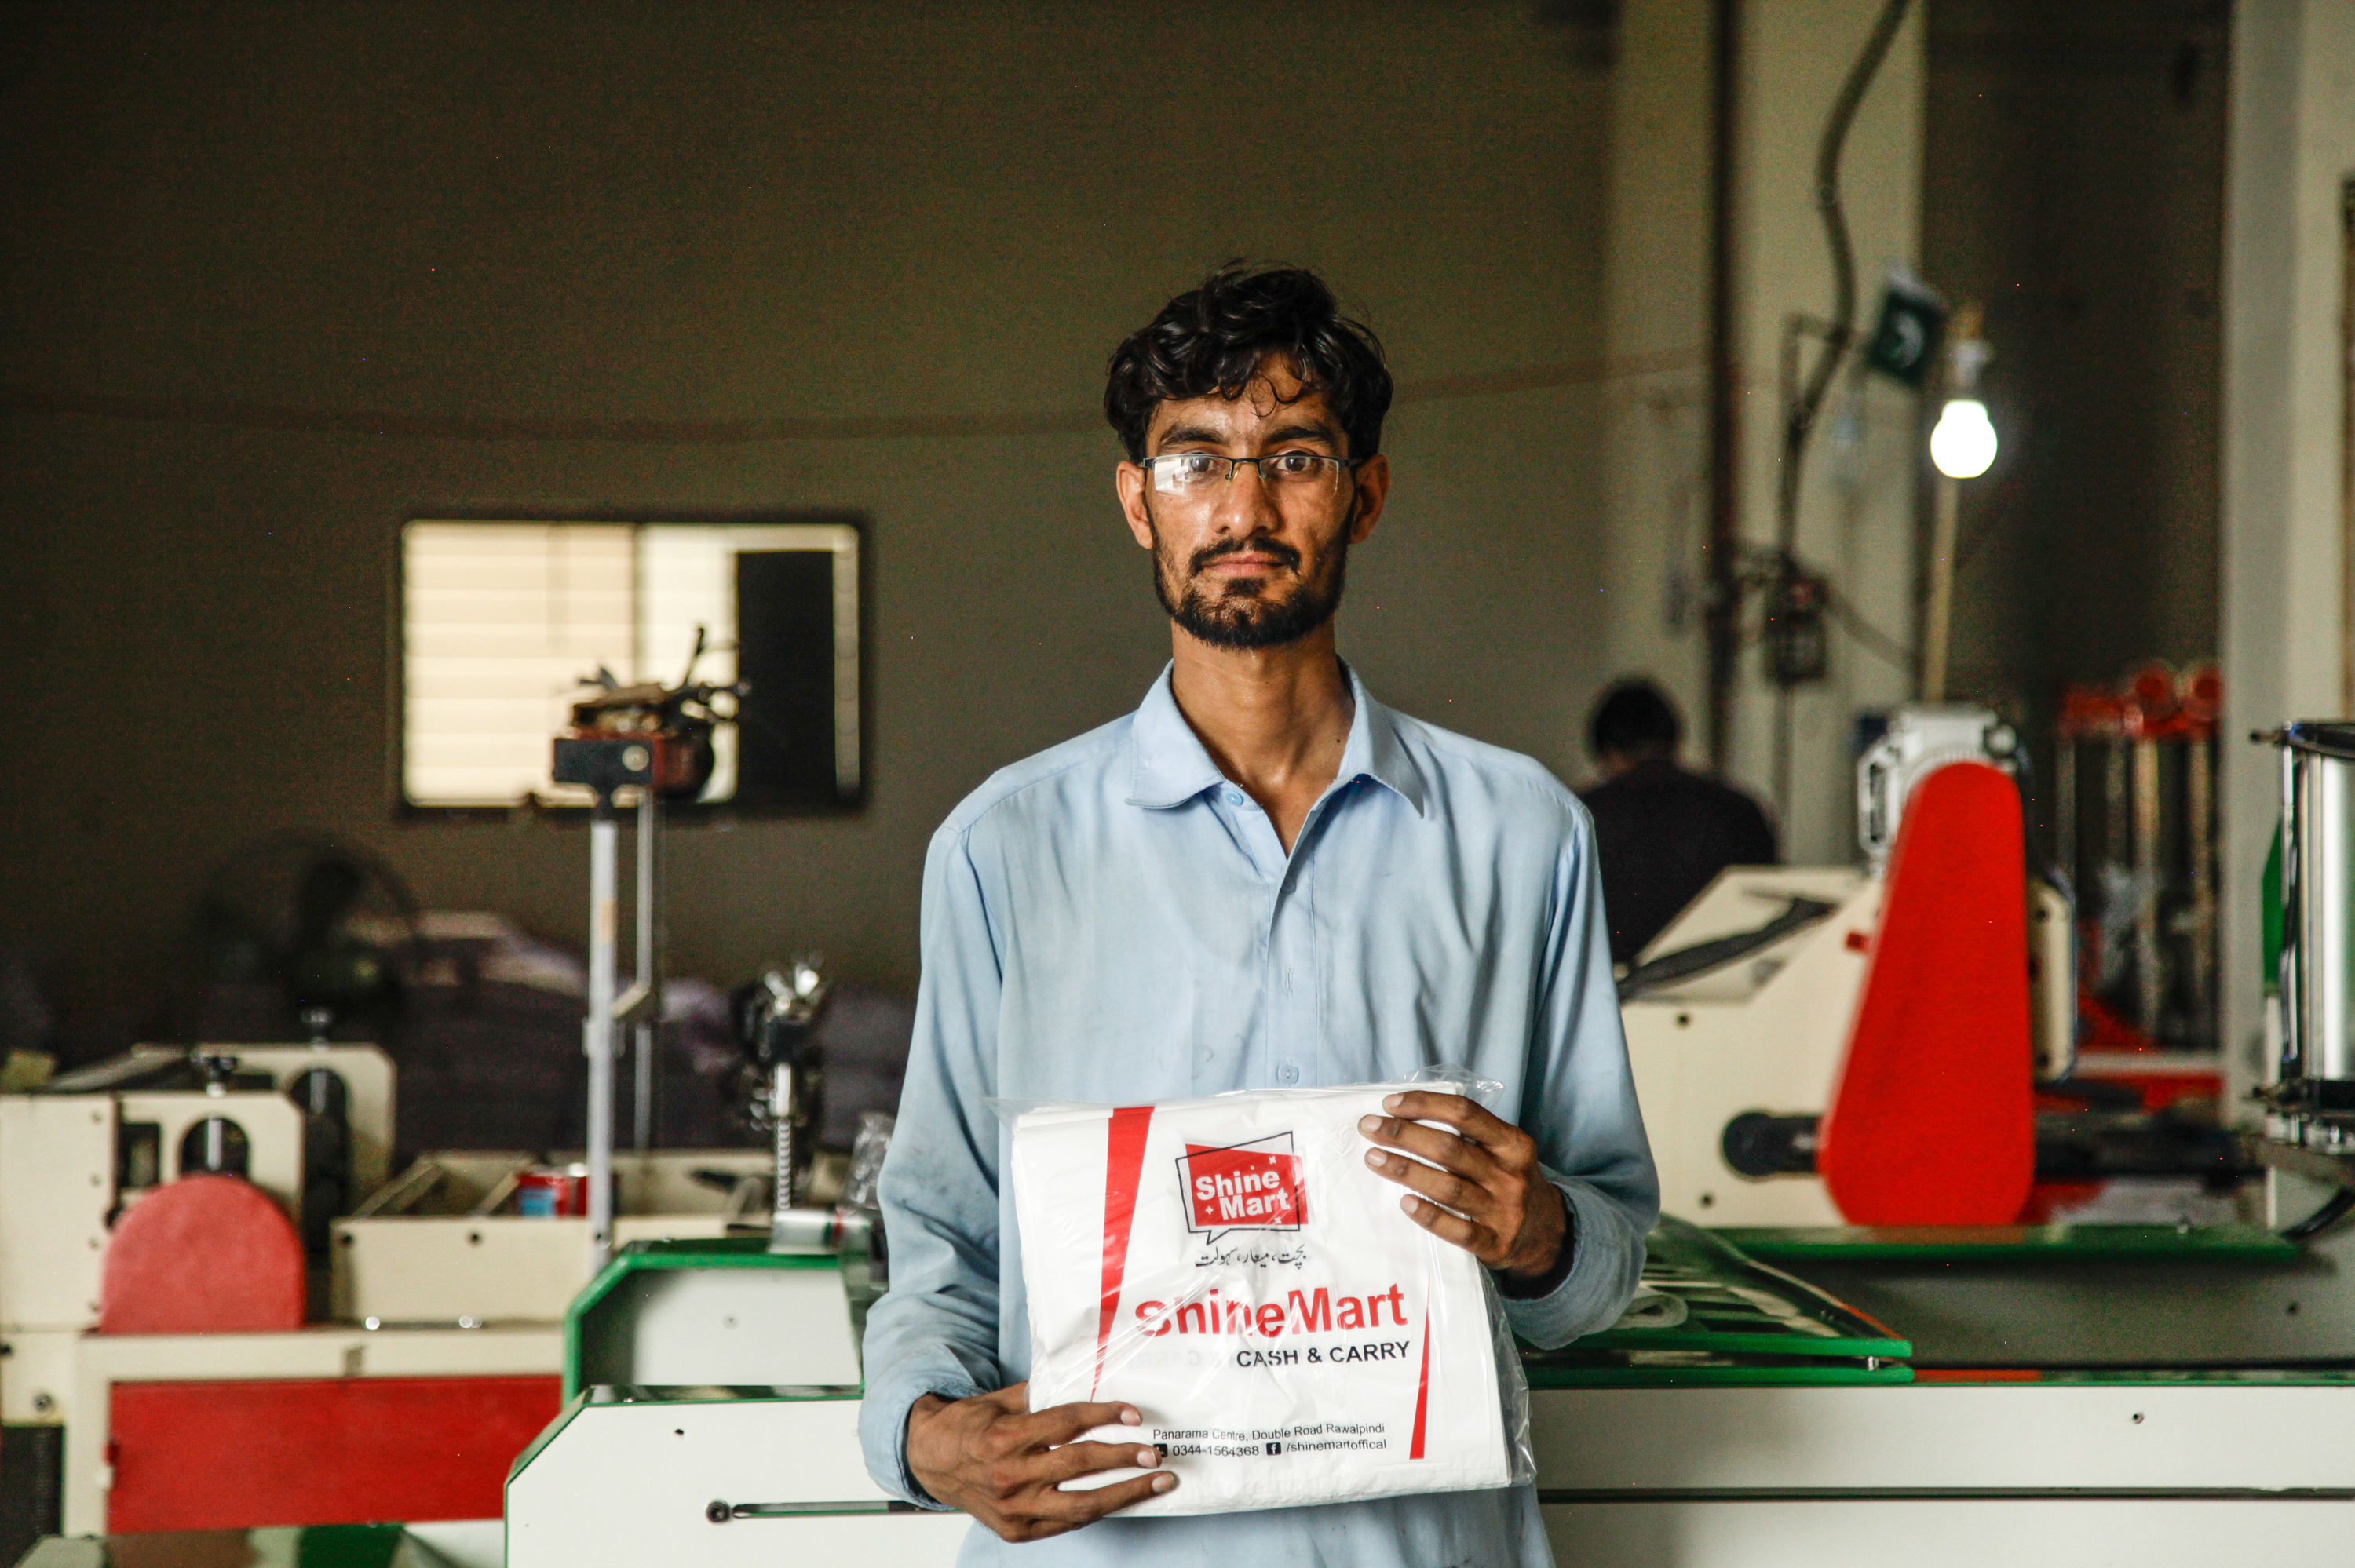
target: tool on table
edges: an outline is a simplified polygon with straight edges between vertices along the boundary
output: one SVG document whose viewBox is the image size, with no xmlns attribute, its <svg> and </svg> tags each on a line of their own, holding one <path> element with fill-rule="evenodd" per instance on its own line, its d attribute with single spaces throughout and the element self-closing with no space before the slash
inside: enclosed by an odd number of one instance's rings
<svg viewBox="0 0 2355 1568">
<path fill-rule="evenodd" d="M 771 1133 L 776 1156 L 771 1250 L 801 1250 L 814 1245 L 834 1245 L 837 1222 L 831 1211 L 796 1208 L 815 1149 L 815 1137 L 805 1136 L 815 1121 L 822 1087 L 822 1062 L 814 1038 L 832 988 L 817 959 L 807 956 L 770 969 L 734 995 L 737 1037 L 753 1078 L 747 1096 L 753 1124 Z"/>
</svg>

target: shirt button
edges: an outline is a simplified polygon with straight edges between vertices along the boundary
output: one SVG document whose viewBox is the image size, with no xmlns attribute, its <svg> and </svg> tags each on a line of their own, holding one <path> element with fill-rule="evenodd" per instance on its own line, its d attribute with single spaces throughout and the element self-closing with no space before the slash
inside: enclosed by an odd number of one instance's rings
<svg viewBox="0 0 2355 1568">
<path fill-rule="evenodd" d="M 1278 1076 L 1281 1082 L 1287 1085 L 1295 1084 L 1298 1081 L 1300 1075 L 1298 1066 L 1289 1061 L 1281 1065 L 1278 1071 Z"/>
<path fill-rule="evenodd" d="M 1238 791 L 1231 789 L 1226 792 L 1225 799 L 1228 804 L 1240 806 L 1244 797 Z"/>
</svg>

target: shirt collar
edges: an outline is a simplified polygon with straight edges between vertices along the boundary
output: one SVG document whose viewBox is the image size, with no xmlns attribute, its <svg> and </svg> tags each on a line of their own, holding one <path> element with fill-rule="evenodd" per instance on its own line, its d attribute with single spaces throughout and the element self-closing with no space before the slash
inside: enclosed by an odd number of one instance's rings
<svg viewBox="0 0 2355 1568">
<path fill-rule="evenodd" d="M 1177 705 L 1172 688 L 1173 665 L 1166 665 L 1135 715 L 1131 732 L 1135 754 L 1129 803 L 1154 810 L 1179 805 L 1226 781 Z M 1394 714 L 1370 697 L 1355 671 L 1343 662 L 1356 708 L 1336 780 L 1337 785 L 1363 776 L 1390 789 L 1421 814 L 1424 808 L 1423 780 L 1398 735 Z"/>
</svg>

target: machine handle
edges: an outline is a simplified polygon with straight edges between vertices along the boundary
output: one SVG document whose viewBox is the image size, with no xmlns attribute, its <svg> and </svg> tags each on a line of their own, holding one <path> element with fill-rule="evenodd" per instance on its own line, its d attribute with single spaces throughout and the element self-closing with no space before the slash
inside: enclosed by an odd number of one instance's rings
<svg viewBox="0 0 2355 1568">
<path fill-rule="evenodd" d="M 1756 928 L 1697 943 L 1675 950 L 1629 970 L 1618 982 L 1617 994 L 1623 1002 L 1643 991 L 1682 980 L 1721 967 L 1768 948 L 1788 936 L 1829 916 L 1838 906 L 1832 902 L 1792 895 L 1780 914 Z"/>
<path fill-rule="evenodd" d="M 710 1523 L 720 1524 L 736 1520 L 858 1514 L 910 1513 L 921 1511 L 915 1505 L 896 1499 L 866 1499 L 755 1503 L 732 1503 L 718 1499 L 707 1505 L 704 1515 Z"/>
</svg>

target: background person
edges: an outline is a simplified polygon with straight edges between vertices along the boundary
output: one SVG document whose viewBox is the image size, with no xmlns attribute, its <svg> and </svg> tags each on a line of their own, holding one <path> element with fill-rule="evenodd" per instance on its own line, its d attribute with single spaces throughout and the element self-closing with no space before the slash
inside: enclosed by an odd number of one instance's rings
<svg viewBox="0 0 2355 1568">
<path fill-rule="evenodd" d="M 1776 833 L 1761 805 L 1741 790 L 1678 765 L 1682 724 L 1666 693 L 1646 678 L 1616 682 L 1598 701 L 1590 718 L 1588 744 L 1605 781 L 1580 793 L 1594 822 L 1613 962 L 1627 964 L 1728 866 L 1774 864 L 1780 861 Z"/>
</svg>

